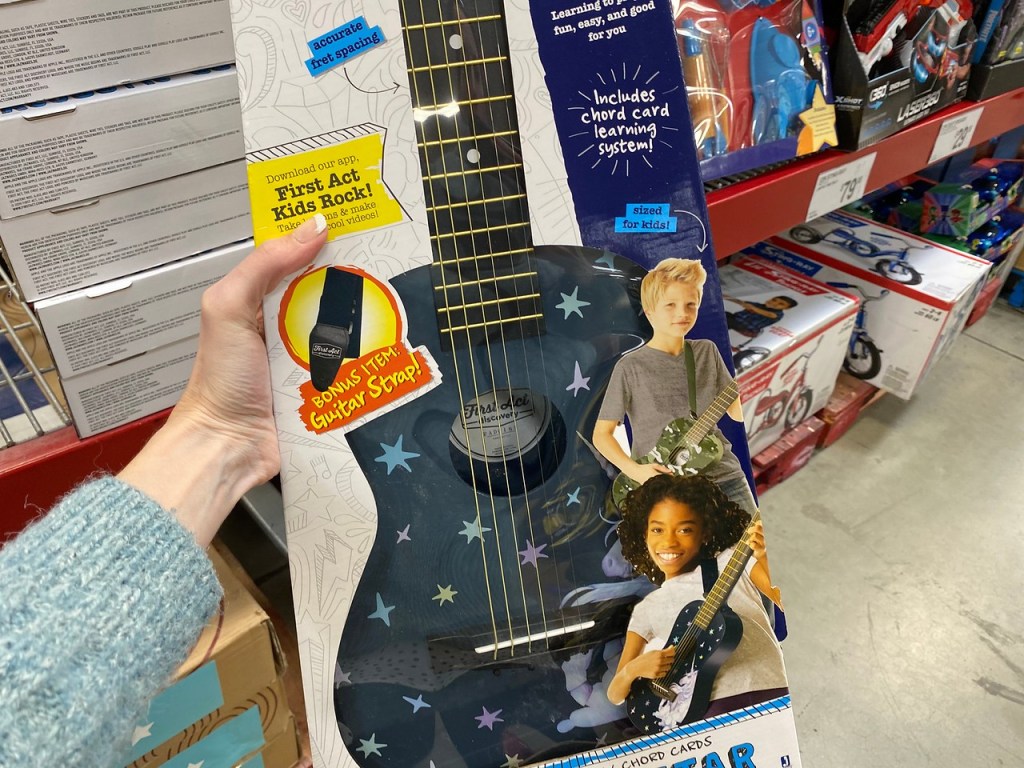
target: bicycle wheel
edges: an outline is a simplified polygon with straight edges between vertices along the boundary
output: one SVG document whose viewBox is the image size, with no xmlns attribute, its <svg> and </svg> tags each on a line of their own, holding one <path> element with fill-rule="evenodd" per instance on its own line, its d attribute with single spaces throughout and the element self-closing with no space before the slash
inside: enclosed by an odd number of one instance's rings
<svg viewBox="0 0 1024 768">
<path fill-rule="evenodd" d="M 785 425 L 787 431 L 802 423 L 808 416 L 812 405 L 813 397 L 813 392 L 809 389 L 804 389 L 797 398 L 791 401 L 787 410 Z"/>
<path fill-rule="evenodd" d="M 804 225 L 798 225 L 790 229 L 790 235 L 795 241 L 806 244 L 813 244 L 822 241 L 822 235 L 812 228 Z"/>
<path fill-rule="evenodd" d="M 846 356 L 843 367 L 850 375 L 863 380 L 871 379 L 878 374 L 881 368 L 881 355 L 875 344 L 861 335 L 853 340 Z"/>
<path fill-rule="evenodd" d="M 875 264 L 874 269 L 880 274 L 901 284 L 910 285 L 915 285 L 922 282 L 922 276 L 915 268 L 905 261 L 894 259 L 881 259 Z"/>
</svg>

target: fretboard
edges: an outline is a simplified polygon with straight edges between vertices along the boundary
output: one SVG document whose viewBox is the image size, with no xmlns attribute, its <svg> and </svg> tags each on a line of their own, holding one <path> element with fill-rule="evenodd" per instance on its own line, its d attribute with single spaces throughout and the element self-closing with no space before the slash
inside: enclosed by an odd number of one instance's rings
<svg viewBox="0 0 1024 768">
<path fill-rule="evenodd" d="M 507 34 L 500 0 L 460 3 L 444 0 L 422 3 L 404 0 L 402 10 L 409 79 L 432 246 L 439 331 L 461 344 L 534 335 L 542 330 L 537 276 L 532 267 L 532 242 L 514 100 Z"/>
<path fill-rule="evenodd" d="M 748 543 L 747 538 L 750 528 L 760 517 L 760 511 L 755 509 L 748 526 L 747 531 L 735 547 L 733 553 L 725 567 L 721 571 L 718 578 L 706 597 L 693 622 L 696 626 L 706 630 L 710 625 L 714 617 L 725 603 L 743 571 L 752 553 L 752 549 Z"/>
<path fill-rule="evenodd" d="M 684 436 L 684 441 L 689 444 L 699 443 L 715 426 L 738 396 L 738 388 L 736 382 L 732 381 L 715 399 L 706 410 L 694 423 Z"/>
</svg>

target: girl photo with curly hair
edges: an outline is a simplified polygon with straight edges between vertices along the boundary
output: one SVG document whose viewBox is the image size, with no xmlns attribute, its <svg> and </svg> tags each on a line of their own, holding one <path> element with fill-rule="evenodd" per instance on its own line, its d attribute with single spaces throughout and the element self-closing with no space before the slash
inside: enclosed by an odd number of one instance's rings
<svg viewBox="0 0 1024 768">
<path fill-rule="evenodd" d="M 756 704 L 789 693 L 782 655 L 762 600 L 762 594 L 781 608 L 779 589 L 771 584 L 761 522 L 725 495 L 716 483 L 704 476 L 660 475 L 649 480 L 626 497 L 618 532 L 624 558 L 659 587 L 634 606 L 619 664 L 608 688 L 608 698 L 614 705 L 630 698 L 627 710 L 636 724 L 648 733 Z M 660 690 L 655 711 L 637 716 L 635 699 L 648 689 Z M 723 603 L 713 617 L 701 616 L 700 611 L 708 595 L 708 605 L 716 598 Z"/>
</svg>

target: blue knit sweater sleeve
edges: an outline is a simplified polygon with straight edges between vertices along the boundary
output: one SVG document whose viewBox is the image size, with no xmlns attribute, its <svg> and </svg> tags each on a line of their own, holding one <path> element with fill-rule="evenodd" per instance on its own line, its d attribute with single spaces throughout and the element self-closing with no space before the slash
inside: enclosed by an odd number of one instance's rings
<svg viewBox="0 0 1024 768">
<path fill-rule="evenodd" d="M 167 682 L 218 607 L 222 592 L 209 559 L 193 538 L 169 513 L 140 492 L 109 476 L 85 483 L 0 551 L 0 768 L 31 766 L 87 766 L 118 768 L 126 763 L 134 724 L 143 715 L 151 697 Z"/>
</svg>

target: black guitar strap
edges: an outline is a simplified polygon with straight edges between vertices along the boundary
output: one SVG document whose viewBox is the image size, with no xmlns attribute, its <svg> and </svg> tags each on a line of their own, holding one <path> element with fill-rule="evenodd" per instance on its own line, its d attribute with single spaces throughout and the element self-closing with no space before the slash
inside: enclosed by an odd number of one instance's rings
<svg viewBox="0 0 1024 768">
<path fill-rule="evenodd" d="M 345 270 L 327 267 L 317 320 L 311 331 L 309 341 L 311 382 L 318 391 L 325 391 L 334 381 L 343 359 L 358 356 L 360 347 L 363 281 L 361 277 Z"/>
<path fill-rule="evenodd" d="M 700 566 L 702 575 L 703 589 L 705 598 L 713 588 L 718 578 L 719 574 L 717 559 L 713 557 L 701 559 Z"/>
<path fill-rule="evenodd" d="M 696 380 L 694 355 L 692 347 L 689 343 L 684 341 L 684 362 L 686 370 L 690 413 L 691 420 L 698 420 L 696 397 Z"/>
</svg>

